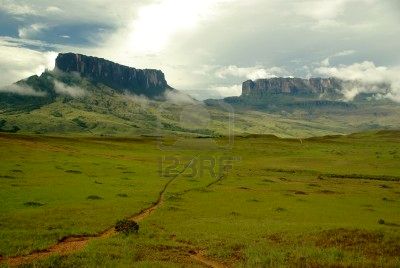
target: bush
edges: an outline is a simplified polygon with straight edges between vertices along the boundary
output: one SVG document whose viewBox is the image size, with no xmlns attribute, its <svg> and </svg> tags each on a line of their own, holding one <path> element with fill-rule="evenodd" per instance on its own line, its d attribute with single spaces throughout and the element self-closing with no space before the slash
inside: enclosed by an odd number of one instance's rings
<svg viewBox="0 0 400 268">
<path fill-rule="evenodd" d="M 383 219 L 379 219 L 378 222 L 378 224 L 382 224 L 381 225 L 385 224 L 385 221 Z"/>
<path fill-rule="evenodd" d="M 24 205 L 30 207 L 40 207 L 44 205 L 44 204 L 38 202 L 30 201 L 29 202 L 25 202 Z"/>
<path fill-rule="evenodd" d="M 138 223 L 132 220 L 123 219 L 118 221 L 115 226 L 115 230 L 120 233 L 125 233 L 123 234 L 127 235 L 131 233 L 135 233 L 137 234 L 139 230 L 139 226 Z"/>
<path fill-rule="evenodd" d="M 99 200 L 104 199 L 102 197 L 95 195 L 91 195 L 86 198 L 89 200 Z"/>
</svg>

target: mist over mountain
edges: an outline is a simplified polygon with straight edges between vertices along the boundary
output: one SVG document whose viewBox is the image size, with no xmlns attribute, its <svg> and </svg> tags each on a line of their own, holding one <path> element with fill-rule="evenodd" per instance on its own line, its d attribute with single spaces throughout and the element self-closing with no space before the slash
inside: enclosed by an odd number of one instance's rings
<svg viewBox="0 0 400 268">
<path fill-rule="evenodd" d="M 360 130 L 387 128 L 398 128 L 400 124 L 400 105 L 386 99 L 379 99 L 373 94 L 360 94 L 353 100 L 346 99 L 345 91 L 358 83 L 334 78 L 278 78 L 251 80 L 243 82 L 241 96 L 201 102 L 169 86 L 163 72 L 155 69 L 138 69 L 122 65 L 100 58 L 71 53 L 60 53 L 56 59 L 54 70 L 47 70 L 39 76 L 35 75 L 0 90 L 0 131 L 51 134 L 78 133 L 92 135 L 162 135 L 177 134 L 207 136 L 223 135 L 231 131 L 238 133 L 268 133 L 289 137 L 348 133 Z M 233 113 L 235 117 L 235 126 L 233 130 L 227 125 Z M 194 116 L 193 120 L 182 120 L 182 116 L 189 111 Z M 387 85 L 374 85 L 384 92 Z M 207 122 L 197 126 L 195 122 Z"/>
<path fill-rule="evenodd" d="M 390 84 L 382 83 L 377 83 L 366 85 L 359 81 L 346 80 L 333 77 L 323 78 L 317 77 L 308 79 L 288 77 L 274 77 L 274 78 L 251 80 L 244 81 L 242 84 L 242 92 L 240 96 L 236 97 L 225 97 L 224 101 L 237 107 L 246 107 L 250 109 L 254 108 L 271 111 L 283 110 L 292 111 L 296 109 L 310 110 L 311 109 L 331 109 L 332 112 L 340 112 L 349 109 L 361 108 L 363 104 L 368 103 L 372 104 L 383 103 L 396 105 L 396 103 L 383 97 L 390 91 Z M 206 100 L 206 104 L 213 105 L 214 100 Z M 357 92 L 357 94 L 348 94 L 353 92 Z"/>
</svg>

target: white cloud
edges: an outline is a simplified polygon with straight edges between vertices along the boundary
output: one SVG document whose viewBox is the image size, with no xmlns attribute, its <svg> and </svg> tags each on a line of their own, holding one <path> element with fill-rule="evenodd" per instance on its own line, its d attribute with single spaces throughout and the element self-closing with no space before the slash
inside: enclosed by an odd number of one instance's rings
<svg viewBox="0 0 400 268">
<path fill-rule="evenodd" d="M 350 10 L 353 5 L 364 6 L 362 7 L 368 8 L 367 4 L 372 4 L 377 0 L 305 0 L 296 2 L 295 1 L 295 5 L 294 13 L 309 19 L 314 22 L 310 29 L 317 30 L 323 30 L 321 31 L 332 30 L 336 28 L 351 26 L 340 20 L 346 15 L 346 11 Z"/>
<path fill-rule="evenodd" d="M 337 57 L 341 57 L 351 55 L 355 53 L 355 50 L 345 50 L 340 52 L 339 52 L 326 58 L 320 63 L 322 67 L 323 66 L 326 67 L 330 65 L 330 60 L 333 58 Z"/>
<path fill-rule="evenodd" d="M 24 85 L 21 85 L 13 84 L 4 87 L 0 87 L 0 92 L 7 92 L 14 93 L 19 95 L 30 96 L 34 96 L 41 97 L 46 96 L 46 93 L 44 92 L 35 91 L 34 89 L 28 86 Z"/>
<path fill-rule="evenodd" d="M 360 63 L 356 63 L 349 65 L 341 65 L 337 67 L 320 67 L 315 69 L 314 72 L 319 75 L 335 77 L 347 81 L 353 81 L 358 83 L 349 84 L 349 85 L 344 92 L 346 99 L 352 99 L 360 93 L 375 93 L 380 94 L 383 96 L 397 101 L 400 100 L 400 66 L 395 67 L 377 66 L 372 62 L 366 61 Z M 388 88 L 384 86 L 385 84 Z"/>
<path fill-rule="evenodd" d="M 80 97 L 85 95 L 86 93 L 87 92 L 83 89 L 75 86 L 69 86 L 59 81 L 55 80 L 54 81 L 54 86 L 55 84 L 54 90 L 55 88 L 56 93 L 73 97 Z"/>
<path fill-rule="evenodd" d="M 105 0 L 85 0 L 83 4 L 79 1 L 43 0 L 39 1 L 19 0 L 0 0 L 0 9 L 8 14 L 14 29 L 20 27 L 22 36 L 33 38 L 44 38 L 40 40 L 19 39 L 16 46 L 36 47 L 38 51 L 49 50 L 64 52 L 74 52 L 106 58 L 120 63 L 139 68 L 155 68 L 163 70 L 169 83 L 180 90 L 199 90 L 208 89 L 210 85 L 229 84 L 238 84 L 246 79 L 273 76 L 295 75 L 301 78 L 312 74 L 311 70 L 322 60 L 321 55 L 349 48 L 357 49 L 357 53 L 346 59 L 328 57 L 324 62 L 324 67 L 342 63 L 361 62 L 365 60 L 378 61 L 383 65 L 395 65 L 400 63 L 395 56 L 400 45 L 400 28 L 398 0 L 292 0 L 288 1 L 274 0 L 203 0 L 121 0 L 117 1 Z M 53 26 L 93 27 L 93 34 L 87 38 L 96 41 L 92 44 L 70 47 L 45 43 L 47 30 L 42 29 L 41 32 L 29 31 L 32 24 L 42 24 Z M 260 70 L 239 76 L 226 74 L 223 82 L 215 74 L 216 69 L 233 63 L 239 68 L 254 66 Z M 288 73 L 275 73 L 264 66 L 282 66 Z M 58 33 L 74 37 L 74 43 L 82 40 L 73 32 L 68 32 L 69 27 L 65 27 L 66 31 Z M 15 66 L 0 66 L 7 73 L 14 72 Z M 69 39 L 57 38 L 57 42 L 73 43 Z M 0 78 L 10 79 L 6 74 L 0 74 Z M 7 24 L 0 27 L 9 33 Z M 201 69 L 201 65 L 211 67 Z M 99 28 L 106 29 L 100 33 Z M 310 70 L 303 68 L 306 64 Z M 29 70 L 32 64 L 28 62 Z M 21 75 L 13 73 L 14 77 Z"/>
<path fill-rule="evenodd" d="M 27 4 L 21 4 L 15 3 L 15 1 L 2 0 L 1 2 L 0 0 L 0 10 L 2 10 L 10 14 L 15 15 L 36 15 L 37 13 L 35 9 L 31 6 Z"/>
<path fill-rule="evenodd" d="M 48 25 L 47 25 L 40 23 L 36 23 L 29 26 L 22 27 L 18 29 L 18 35 L 20 38 L 27 39 L 33 39 L 44 30 L 48 28 Z"/>
<path fill-rule="evenodd" d="M 325 58 L 325 59 L 321 61 L 320 65 L 326 67 L 330 65 L 330 57 L 329 57 Z"/>
<path fill-rule="evenodd" d="M 261 66 L 247 67 L 239 67 L 235 65 L 229 65 L 231 66 L 224 67 L 217 70 L 215 74 L 218 78 L 224 79 L 230 76 L 250 79 L 253 80 L 266 78 L 270 78 L 287 75 L 287 71 L 279 67 L 265 68 Z"/>
<path fill-rule="evenodd" d="M 242 85 L 240 84 L 235 84 L 237 85 L 223 86 L 212 86 L 210 89 L 217 92 L 221 97 L 238 96 L 240 96 L 242 92 Z"/>
<path fill-rule="evenodd" d="M 16 46 L 16 44 L 7 45 L 8 43 L 0 40 L 0 87 L 4 86 L 9 85 L 19 80 L 24 79 L 34 74 L 39 75 L 46 69 L 53 69 L 54 65 L 54 61 L 57 53 L 53 52 L 40 52 L 26 48 Z"/>
<path fill-rule="evenodd" d="M 299 4 L 298 9 L 298 14 L 303 15 L 318 21 L 328 20 L 332 20 L 337 18 L 343 11 L 345 5 L 348 0 L 320 0 L 318 1 L 303 1 Z"/>
<path fill-rule="evenodd" d="M 182 92 L 176 91 L 166 91 L 164 95 L 167 100 L 168 101 L 175 104 L 194 104 L 195 102 L 195 100 L 193 98 L 186 94 Z"/>
<path fill-rule="evenodd" d="M 162 0 L 155 3 L 142 6 L 138 11 L 137 17 L 130 22 L 127 28 L 123 28 L 117 33 L 118 37 L 122 37 L 124 44 L 123 50 L 140 54 L 151 54 L 158 53 L 164 49 L 172 40 L 173 36 L 179 32 L 193 30 L 201 21 L 212 18 L 215 14 L 215 10 L 219 4 L 234 0 L 194 0 L 190 1 L 184 0 Z"/>
<path fill-rule="evenodd" d="M 58 8 L 60 7 L 54 6 L 50 6 L 46 8 L 46 11 L 52 13 L 58 13 L 63 12 L 62 9 Z"/>
<path fill-rule="evenodd" d="M 355 53 L 355 50 L 345 50 L 340 52 L 339 52 L 333 55 L 332 57 L 336 57 L 345 56 L 351 55 Z"/>
</svg>

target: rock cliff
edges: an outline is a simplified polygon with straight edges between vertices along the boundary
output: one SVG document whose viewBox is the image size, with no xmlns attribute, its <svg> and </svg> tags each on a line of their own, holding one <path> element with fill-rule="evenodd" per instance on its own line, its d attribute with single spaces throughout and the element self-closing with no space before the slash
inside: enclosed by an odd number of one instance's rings
<svg viewBox="0 0 400 268">
<path fill-rule="evenodd" d="M 164 90 L 173 89 L 168 85 L 162 70 L 146 69 L 142 70 L 122 65 L 100 58 L 71 53 L 60 53 L 56 59 L 56 63 L 55 68 L 64 72 L 77 72 L 83 77 L 90 79 L 94 82 L 101 83 L 118 91 L 127 91 L 139 95 L 144 95 L 149 97 L 153 97 L 161 95 L 166 91 Z"/>
<path fill-rule="evenodd" d="M 269 79 L 261 79 L 253 81 L 251 80 L 245 81 L 242 85 L 242 96 L 255 97 L 261 97 L 272 94 L 282 94 L 299 95 L 322 94 L 326 93 L 329 94 L 334 94 L 339 92 L 342 88 L 342 82 L 335 78 L 312 78 L 308 79 L 296 78 L 271 78 Z"/>
</svg>

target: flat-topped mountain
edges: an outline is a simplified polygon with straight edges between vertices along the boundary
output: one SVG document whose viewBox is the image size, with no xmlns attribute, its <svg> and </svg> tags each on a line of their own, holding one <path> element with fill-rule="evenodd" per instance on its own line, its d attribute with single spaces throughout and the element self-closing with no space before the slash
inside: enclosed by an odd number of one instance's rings
<svg viewBox="0 0 400 268">
<path fill-rule="evenodd" d="M 239 133 L 252 134 L 269 133 L 287 137 L 309 136 L 346 133 L 371 129 L 396 128 L 400 126 L 400 106 L 387 99 L 376 99 L 364 96 L 353 101 L 345 101 L 343 93 L 350 87 L 356 86 L 356 82 L 344 81 L 333 78 L 275 78 L 244 82 L 242 95 L 238 97 L 229 97 L 222 100 L 206 100 L 205 105 L 170 87 L 161 71 L 148 69 L 140 70 L 119 64 L 100 58 L 71 53 L 57 55 L 55 70 L 47 70 L 40 75 L 34 75 L 9 86 L 0 89 L 0 132 L 36 133 L 41 134 L 66 134 L 71 133 L 93 135 L 163 135 L 180 134 L 205 137 L 229 134 L 232 115 L 234 110 L 234 132 Z M 182 115 L 194 116 L 192 121 L 182 120 Z M 206 126 L 203 122 L 209 122 Z"/>
<path fill-rule="evenodd" d="M 116 90 L 127 91 L 139 95 L 144 95 L 150 97 L 162 95 L 166 90 L 171 88 L 168 84 L 162 71 L 153 69 L 146 69 L 142 70 L 122 65 L 100 58 L 71 53 L 60 53 L 56 59 L 56 63 L 55 67 L 59 70 L 66 73 L 77 72 L 83 77 L 87 78 L 97 83 L 101 83 Z"/>
<path fill-rule="evenodd" d="M 358 94 L 351 100 L 347 99 L 346 92 L 358 87 L 367 88 L 371 88 L 370 92 L 374 92 L 373 88 L 379 88 L 381 92 L 387 92 L 390 86 L 385 84 L 365 85 L 358 81 L 343 80 L 336 78 L 308 78 L 310 79 L 287 77 L 277 77 L 268 79 L 248 80 L 242 83 L 242 94 L 237 97 L 227 97 L 223 101 L 241 108 L 274 111 L 314 110 L 320 109 L 336 112 L 348 111 L 350 109 L 355 109 L 360 102 L 374 102 L 380 98 L 375 98 L 374 93 L 362 93 Z M 215 100 L 206 100 L 207 105 L 215 105 Z"/>
<path fill-rule="evenodd" d="M 341 80 L 334 78 L 312 78 L 308 79 L 296 78 L 271 78 L 269 79 L 259 79 L 254 81 L 250 80 L 243 82 L 242 87 L 242 96 L 247 96 L 260 97 L 271 94 L 291 94 L 295 95 L 310 94 L 336 94 L 342 90 L 343 84 Z"/>
</svg>

